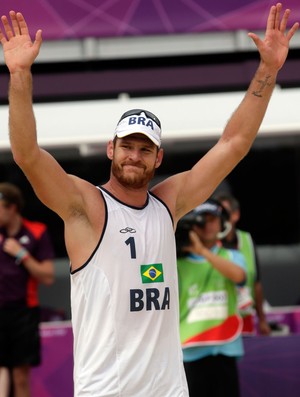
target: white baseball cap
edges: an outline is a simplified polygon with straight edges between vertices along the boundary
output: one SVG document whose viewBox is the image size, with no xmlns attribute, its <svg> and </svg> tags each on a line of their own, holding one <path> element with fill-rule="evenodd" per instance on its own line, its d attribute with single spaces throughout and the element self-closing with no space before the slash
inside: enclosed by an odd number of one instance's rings
<svg viewBox="0 0 300 397">
<path fill-rule="evenodd" d="M 133 109 L 124 113 L 121 117 L 118 123 L 114 133 L 114 137 L 122 138 L 131 134 L 136 133 L 140 133 L 146 135 L 156 146 L 160 147 L 161 143 L 161 124 L 158 118 L 152 113 L 146 110 L 140 109 Z"/>
</svg>

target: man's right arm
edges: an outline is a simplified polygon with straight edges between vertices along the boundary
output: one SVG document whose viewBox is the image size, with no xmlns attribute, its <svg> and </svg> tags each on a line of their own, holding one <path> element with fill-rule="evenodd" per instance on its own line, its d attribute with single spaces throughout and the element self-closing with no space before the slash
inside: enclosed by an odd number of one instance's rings
<svg viewBox="0 0 300 397">
<path fill-rule="evenodd" d="M 0 40 L 3 47 L 5 61 L 10 73 L 9 100 L 9 127 L 11 148 L 15 161 L 25 174 L 40 200 L 64 219 L 67 219 L 70 214 L 83 209 L 83 199 L 80 192 L 81 191 L 79 178 L 69 176 L 52 156 L 38 146 L 35 120 L 32 101 L 32 78 L 31 67 L 39 52 L 42 42 L 42 32 L 38 30 L 33 43 L 30 36 L 27 25 L 22 14 L 10 11 L 10 23 L 6 15 L 1 18 L 4 28 L 0 32 Z"/>
<path fill-rule="evenodd" d="M 77 184 L 74 183 L 74 178 L 68 175 L 50 154 L 38 146 L 36 132 L 36 124 L 32 104 L 32 76 L 30 70 L 27 70 L 15 73 L 11 73 L 10 77 L 9 98 L 9 126 L 11 147 L 14 159 L 17 164 L 22 170 L 28 179 L 40 200 L 64 219 L 67 217 L 70 210 L 70 202 L 73 202 L 73 206 L 80 206 L 81 199 Z"/>
<path fill-rule="evenodd" d="M 10 137 L 13 155 L 16 162 L 27 177 L 39 199 L 48 207 L 58 214 L 65 222 L 65 241 L 68 255 L 72 263 L 72 271 L 83 264 L 93 251 L 99 239 L 99 234 L 103 225 L 104 208 L 99 191 L 94 185 L 75 176 L 68 175 L 50 154 L 38 146 L 36 135 L 36 128 L 31 98 L 32 84 L 32 77 L 30 71 L 24 71 L 11 75 L 9 95 L 10 107 L 9 121 L 10 127 Z M 89 240 L 85 239 L 88 234 Z"/>
</svg>

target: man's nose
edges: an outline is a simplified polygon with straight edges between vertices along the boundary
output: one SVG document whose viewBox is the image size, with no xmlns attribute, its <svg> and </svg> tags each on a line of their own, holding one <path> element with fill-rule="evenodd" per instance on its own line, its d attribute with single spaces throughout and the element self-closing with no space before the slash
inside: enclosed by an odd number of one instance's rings
<svg viewBox="0 0 300 397">
<path fill-rule="evenodd" d="M 138 149 L 134 149 L 130 151 L 130 156 L 129 154 L 130 159 L 136 161 L 140 160 L 141 156 L 141 154 L 139 150 Z"/>
</svg>

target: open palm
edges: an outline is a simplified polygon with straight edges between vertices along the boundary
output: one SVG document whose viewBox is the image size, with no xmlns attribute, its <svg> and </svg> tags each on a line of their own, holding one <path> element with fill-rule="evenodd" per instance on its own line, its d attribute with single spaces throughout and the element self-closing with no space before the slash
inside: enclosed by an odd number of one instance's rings
<svg viewBox="0 0 300 397">
<path fill-rule="evenodd" d="M 289 43 L 294 34 L 299 27 L 299 23 L 295 23 L 290 30 L 286 33 L 287 24 L 290 13 L 289 9 L 285 10 L 281 20 L 281 16 L 282 6 L 280 2 L 276 6 L 272 6 L 268 17 L 266 31 L 264 40 L 261 40 L 255 33 L 249 33 L 248 36 L 251 37 L 257 47 L 261 57 L 261 60 L 269 66 L 274 68 L 275 70 L 279 70 L 283 65 L 287 56 L 289 48 Z"/>
<path fill-rule="evenodd" d="M 4 55 L 6 64 L 10 72 L 13 73 L 30 68 L 37 56 L 41 47 L 42 39 L 41 30 L 37 31 L 35 41 L 32 42 L 27 25 L 21 13 L 16 13 L 12 11 L 10 13 L 11 25 L 9 22 L 7 17 L 3 16 L 1 20 L 3 24 L 3 29 L 0 29 L 0 41 L 3 47 Z"/>
</svg>

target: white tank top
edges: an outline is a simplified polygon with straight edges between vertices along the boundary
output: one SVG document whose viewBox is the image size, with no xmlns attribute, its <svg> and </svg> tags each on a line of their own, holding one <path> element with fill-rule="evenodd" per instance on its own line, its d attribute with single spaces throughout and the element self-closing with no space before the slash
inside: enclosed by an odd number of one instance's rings
<svg viewBox="0 0 300 397">
<path fill-rule="evenodd" d="M 175 242 L 171 215 L 164 204 L 149 192 L 146 205 L 142 208 L 131 207 L 119 201 L 101 187 L 106 207 L 106 220 L 104 229 L 98 245 L 88 261 L 71 275 L 72 322 L 74 337 L 74 397 L 187 397 L 188 393 L 182 360 L 182 353 L 179 335 L 179 324 L 178 289 Z"/>
</svg>

